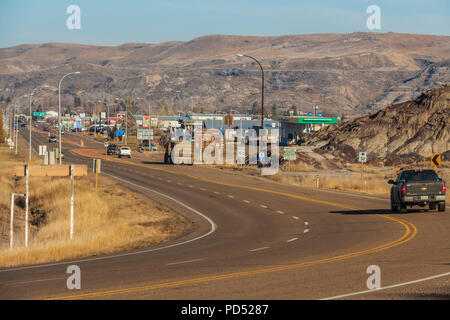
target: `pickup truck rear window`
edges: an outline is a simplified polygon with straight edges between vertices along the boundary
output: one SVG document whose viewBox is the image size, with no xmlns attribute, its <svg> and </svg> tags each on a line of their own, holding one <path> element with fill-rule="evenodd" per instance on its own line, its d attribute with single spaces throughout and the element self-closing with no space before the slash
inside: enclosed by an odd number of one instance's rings
<svg viewBox="0 0 450 320">
<path fill-rule="evenodd" d="M 438 180 L 438 177 L 436 173 L 432 170 L 423 170 L 421 171 L 407 171 L 403 172 L 402 176 L 402 180 L 409 181 L 429 181 Z"/>
</svg>

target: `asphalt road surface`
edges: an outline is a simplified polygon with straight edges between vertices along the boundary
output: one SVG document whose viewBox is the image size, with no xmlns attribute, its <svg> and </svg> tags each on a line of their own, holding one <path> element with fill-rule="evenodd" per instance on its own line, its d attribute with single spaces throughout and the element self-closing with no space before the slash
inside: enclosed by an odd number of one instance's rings
<svg viewBox="0 0 450 320">
<path fill-rule="evenodd" d="M 140 161 L 135 159 L 125 160 L 109 157 L 109 161 L 102 161 L 102 174 L 119 181 L 123 186 L 148 197 L 165 203 L 194 222 L 194 229 L 182 237 L 158 246 L 123 252 L 68 261 L 0 270 L 0 299 L 259 299 L 450 299 L 450 211 L 441 212 L 411 209 L 405 214 L 390 214 L 388 200 L 383 198 L 285 185 L 241 174 L 196 166 L 171 166 Z M 73 152 L 81 137 L 73 134 L 63 136 L 64 163 L 92 165 L 92 160 Z M 68 290 L 66 283 L 68 276 L 66 270 L 69 265 L 78 265 L 81 271 L 81 290 Z M 367 267 L 374 265 L 380 267 L 381 289 L 369 291 Z M 33 132 L 33 146 L 36 150 L 40 144 L 52 145 L 45 134 Z M 102 149 L 102 144 L 85 137 L 85 148 Z"/>
</svg>

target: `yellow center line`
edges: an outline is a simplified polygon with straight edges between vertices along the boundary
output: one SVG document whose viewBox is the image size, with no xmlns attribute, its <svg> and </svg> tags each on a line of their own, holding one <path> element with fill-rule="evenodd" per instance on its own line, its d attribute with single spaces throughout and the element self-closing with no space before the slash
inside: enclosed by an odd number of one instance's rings
<svg viewBox="0 0 450 320">
<path fill-rule="evenodd" d="M 404 234 L 396 240 L 373 248 L 322 259 L 281 266 L 217 275 L 201 277 L 184 280 L 168 282 L 157 284 L 119 289 L 94 292 L 47 299 L 49 300 L 66 299 L 66 300 L 86 298 L 90 298 L 109 295 L 129 293 L 135 293 L 141 291 L 146 291 L 164 288 L 168 288 L 190 284 L 194 284 L 233 278 L 283 271 L 304 267 L 333 262 L 382 251 L 406 243 L 415 237 L 418 231 L 416 226 L 413 223 L 386 215 L 376 214 L 378 216 L 392 221 L 401 224 L 405 230 Z M 197 177 L 183 173 L 179 173 L 164 169 L 117 159 L 116 161 L 127 164 L 184 176 L 203 181 L 232 187 L 236 187 L 258 191 L 271 193 L 299 199 L 306 201 L 315 202 L 352 210 L 363 210 L 362 208 L 354 207 L 338 203 L 320 200 L 286 193 L 248 186 L 230 184 L 203 178 Z"/>
</svg>

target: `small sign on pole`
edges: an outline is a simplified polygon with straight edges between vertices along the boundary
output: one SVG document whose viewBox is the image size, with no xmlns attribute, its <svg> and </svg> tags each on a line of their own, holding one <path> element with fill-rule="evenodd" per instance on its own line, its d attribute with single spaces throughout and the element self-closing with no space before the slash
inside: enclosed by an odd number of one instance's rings
<svg viewBox="0 0 450 320">
<path fill-rule="evenodd" d="M 440 166 L 441 162 L 441 155 L 439 154 L 432 154 L 431 157 L 431 166 L 438 167 Z"/>
<path fill-rule="evenodd" d="M 359 152 L 359 162 L 364 163 L 368 162 L 367 161 L 367 156 L 366 152 Z"/>
</svg>

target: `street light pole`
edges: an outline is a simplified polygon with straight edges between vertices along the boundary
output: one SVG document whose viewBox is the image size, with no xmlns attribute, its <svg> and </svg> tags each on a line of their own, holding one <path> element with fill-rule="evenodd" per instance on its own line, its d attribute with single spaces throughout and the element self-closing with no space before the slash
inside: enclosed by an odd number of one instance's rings
<svg viewBox="0 0 450 320">
<path fill-rule="evenodd" d="M 61 84 L 64 78 L 70 75 L 75 74 L 80 74 L 80 72 L 72 72 L 65 75 L 60 79 L 58 89 L 58 119 L 59 139 L 59 164 L 62 165 L 62 153 L 61 132 L 61 97 L 60 93 L 61 89 Z"/>
<path fill-rule="evenodd" d="M 37 86 L 30 94 L 29 109 L 29 162 L 31 162 L 31 153 L 32 147 L 31 143 L 32 139 L 32 112 L 31 108 L 32 102 L 32 98 L 34 94 L 35 91 L 41 88 L 41 86 Z M 42 87 L 44 88 L 48 88 L 48 85 L 46 85 Z"/>
<path fill-rule="evenodd" d="M 243 54 L 237 54 L 238 57 L 246 57 L 251 59 L 255 61 L 259 66 L 261 70 L 262 77 L 261 96 L 261 131 L 264 127 L 264 71 L 262 66 L 260 62 L 255 58 L 251 56 Z"/>
</svg>

